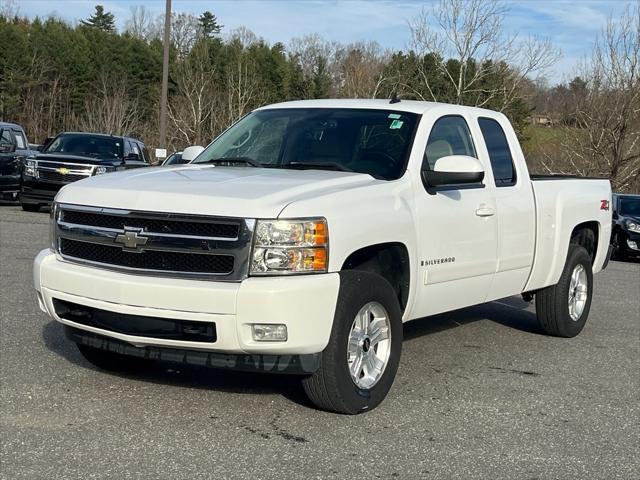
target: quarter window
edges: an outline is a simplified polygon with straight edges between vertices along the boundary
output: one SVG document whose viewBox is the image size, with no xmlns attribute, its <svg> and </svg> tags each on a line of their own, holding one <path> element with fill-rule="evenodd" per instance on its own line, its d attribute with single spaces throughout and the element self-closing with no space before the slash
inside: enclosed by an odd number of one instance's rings
<svg viewBox="0 0 640 480">
<path fill-rule="evenodd" d="M 488 152 L 495 182 L 497 187 L 514 185 L 516 181 L 516 174 L 510 149 L 504 131 L 498 122 L 492 119 L 486 118 L 479 118 L 478 123 L 482 133 Z"/>
<path fill-rule="evenodd" d="M 445 116 L 436 121 L 430 133 L 423 162 L 423 169 L 433 170 L 438 159 L 446 156 L 455 155 L 463 155 L 476 157 L 476 154 L 471 135 L 466 121 L 461 116 Z"/>
</svg>

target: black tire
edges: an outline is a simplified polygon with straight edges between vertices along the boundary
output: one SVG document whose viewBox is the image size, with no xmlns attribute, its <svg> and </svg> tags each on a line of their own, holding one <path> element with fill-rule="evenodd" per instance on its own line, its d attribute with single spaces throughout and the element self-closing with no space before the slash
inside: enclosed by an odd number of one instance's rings
<svg viewBox="0 0 640 480">
<path fill-rule="evenodd" d="M 141 368 L 149 362 L 144 359 L 99 349 L 78 343 L 77 348 L 86 360 L 93 365 L 103 370 L 118 372 L 132 371 Z"/>
<path fill-rule="evenodd" d="M 303 379 L 303 387 L 310 400 L 320 409 L 345 414 L 356 414 L 373 409 L 383 401 L 393 384 L 401 355 L 403 329 L 400 306 L 393 289 L 387 281 L 378 275 L 361 271 L 342 271 L 340 275 L 340 287 L 331 335 L 327 346 L 321 355 L 320 368 L 311 376 Z M 389 357 L 381 377 L 371 388 L 363 389 L 358 387 L 349 373 L 347 357 L 347 346 L 352 325 L 357 314 L 368 302 L 378 302 L 387 312 L 390 325 L 391 336 Z"/>
<path fill-rule="evenodd" d="M 40 209 L 40 205 L 36 204 L 28 204 L 22 203 L 21 206 L 23 211 L 32 212 L 38 212 Z"/>
<path fill-rule="evenodd" d="M 537 317 L 544 332 L 550 335 L 568 338 L 574 337 L 580 333 L 585 326 L 589 313 L 592 299 L 593 287 L 593 278 L 591 258 L 586 249 L 578 244 L 570 244 L 566 262 L 559 281 L 556 285 L 550 286 L 538 291 L 536 295 L 536 309 Z M 572 273 L 578 264 L 584 267 L 587 279 L 587 298 L 583 311 L 577 320 L 572 319 L 569 312 L 569 291 Z"/>
</svg>

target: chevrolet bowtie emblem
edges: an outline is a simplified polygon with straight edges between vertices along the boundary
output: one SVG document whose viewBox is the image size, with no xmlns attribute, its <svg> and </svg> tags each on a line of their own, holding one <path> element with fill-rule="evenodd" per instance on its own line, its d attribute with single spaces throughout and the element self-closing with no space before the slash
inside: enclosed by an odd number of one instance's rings
<svg viewBox="0 0 640 480">
<path fill-rule="evenodd" d="M 61 174 L 64 175 L 68 174 L 70 170 L 69 169 L 64 167 L 61 167 L 56 170 L 56 171 Z"/>
<path fill-rule="evenodd" d="M 125 232 L 116 236 L 115 243 L 122 244 L 124 248 L 129 249 L 134 249 L 139 251 L 139 247 L 144 246 L 148 241 L 148 237 L 138 235 L 143 231 L 140 229 L 129 229 L 125 226 Z"/>
</svg>

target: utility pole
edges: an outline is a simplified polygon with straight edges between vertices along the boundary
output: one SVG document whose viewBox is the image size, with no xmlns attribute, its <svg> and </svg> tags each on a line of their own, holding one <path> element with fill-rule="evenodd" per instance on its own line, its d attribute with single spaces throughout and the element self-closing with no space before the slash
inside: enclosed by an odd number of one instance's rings
<svg viewBox="0 0 640 480">
<path fill-rule="evenodd" d="M 171 0 L 166 0 L 165 22 L 164 29 L 163 58 L 162 85 L 161 89 L 160 110 L 160 132 L 159 147 L 165 149 L 166 145 L 167 108 L 168 84 L 169 62 L 170 37 L 171 15 Z"/>
</svg>

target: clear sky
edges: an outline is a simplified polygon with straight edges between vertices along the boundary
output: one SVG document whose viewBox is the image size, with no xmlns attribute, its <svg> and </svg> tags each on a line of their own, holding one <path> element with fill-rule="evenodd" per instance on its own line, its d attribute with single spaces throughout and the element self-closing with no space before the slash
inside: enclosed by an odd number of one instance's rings
<svg viewBox="0 0 640 480">
<path fill-rule="evenodd" d="M 173 12 L 189 12 L 197 15 L 206 10 L 213 11 L 226 32 L 240 26 L 245 26 L 268 41 L 286 43 L 292 38 L 311 33 L 317 33 L 329 40 L 344 42 L 375 40 L 385 48 L 400 49 L 406 47 L 410 36 L 407 22 L 432 1 L 386 0 L 173 0 Z M 589 52 L 594 39 L 611 14 L 615 19 L 630 1 L 622 0 L 508 0 L 510 11 L 505 21 L 506 31 L 523 36 L 535 35 L 548 38 L 562 50 L 563 57 L 548 74 L 553 83 L 560 81 L 574 74 L 577 62 Z M 53 14 L 72 22 L 88 17 L 98 2 L 114 14 L 119 28 L 123 27 L 132 6 L 141 5 L 156 13 L 164 12 L 164 0 L 17 0 L 19 14 L 31 17 Z"/>
</svg>

